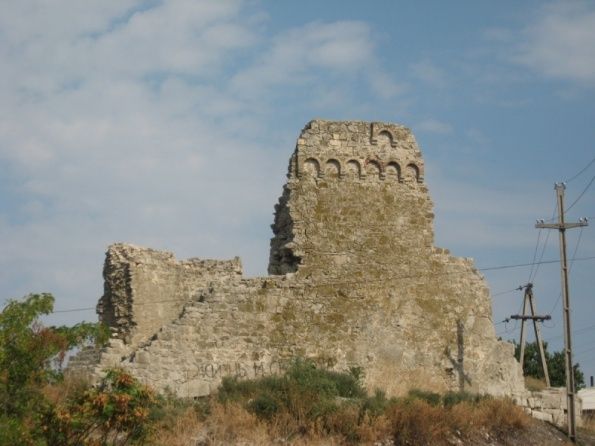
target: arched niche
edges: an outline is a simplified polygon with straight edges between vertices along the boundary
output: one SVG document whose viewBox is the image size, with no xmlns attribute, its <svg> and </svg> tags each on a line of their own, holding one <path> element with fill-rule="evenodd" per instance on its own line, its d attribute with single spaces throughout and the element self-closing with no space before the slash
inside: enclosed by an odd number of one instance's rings
<svg viewBox="0 0 595 446">
<path fill-rule="evenodd" d="M 303 170 L 302 168 L 303 173 L 309 176 L 318 177 L 320 174 L 320 165 L 319 161 L 314 158 L 309 158 L 304 161 L 303 166 Z"/>
<path fill-rule="evenodd" d="M 339 178 L 339 177 L 341 173 L 341 166 L 339 161 L 335 159 L 330 159 L 326 162 L 325 167 L 325 177 L 328 178 L 334 179 L 335 178 Z"/>
<path fill-rule="evenodd" d="M 386 130 L 381 130 L 376 137 L 376 144 L 380 146 L 389 146 L 387 145 L 393 146 L 394 144 L 394 138 L 391 132 L 390 132 Z"/>
<path fill-rule="evenodd" d="M 379 162 L 375 160 L 368 160 L 365 165 L 366 176 L 369 178 L 376 178 L 376 179 L 380 178 L 381 174 L 381 167 Z"/>
<path fill-rule="evenodd" d="M 361 167 L 360 163 L 356 160 L 349 160 L 346 164 L 346 177 L 348 178 L 359 179 L 361 175 Z"/>
<path fill-rule="evenodd" d="M 419 168 L 416 164 L 410 163 L 409 163 L 406 168 L 406 173 L 405 177 L 408 182 L 419 182 L 420 180 L 420 172 Z"/>
<path fill-rule="evenodd" d="M 391 161 L 386 165 L 385 172 L 385 177 L 387 180 L 394 181 L 398 182 L 401 181 L 401 170 L 399 165 L 397 162 Z"/>
<path fill-rule="evenodd" d="M 375 145 L 382 144 L 387 142 L 394 148 L 397 144 L 397 140 L 396 136 L 394 132 L 394 128 L 391 128 L 382 123 L 371 123 L 371 144 Z"/>
</svg>

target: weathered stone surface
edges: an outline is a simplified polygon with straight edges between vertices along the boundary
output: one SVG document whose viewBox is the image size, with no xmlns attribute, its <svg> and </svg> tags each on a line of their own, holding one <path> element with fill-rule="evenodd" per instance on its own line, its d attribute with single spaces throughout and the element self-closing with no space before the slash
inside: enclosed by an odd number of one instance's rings
<svg viewBox="0 0 595 446">
<path fill-rule="evenodd" d="M 513 395 L 513 401 L 518 405 L 523 406 L 530 415 L 537 419 L 551 423 L 562 428 L 567 428 L 567 403 L 566 388 L 549 388 L 539 391 L 526 391 Z M 582 409 L 581 398 L 577 398 L 575 402 L 575 409 L 577 426 L 582 426 L 582 421 L 581 417 Z"/>
<path fill-rule="evenodd" d="M 117 359 L 143 380 L 161 389 L 170 388 L 182 396 L 202 395 L 214 391 L 223 376 L 255 377 L 278 372 L 295 356 L 309 357 L 326 367 L 341 370 L 363 367 L 367 386 L 384 388 L 389 394 L 400 394 L 414 387 L 438 391 L 465 389 L 472 392 L 506 395 L 525 392 L 521 370 L 513 355 L 513 345 L 496 340 L 487 285 L 470 259 L 457 258 L 434 246 L 432 204 L 424 180 L 424 164 L 418 145 L 409 129 L 395 124 L 356 122 L 334 122 L 315 120 L 303 129 L 289 164 L 288 179 L 275 210 L 268 278 L 243 279 L 239 259 L 228 261 L 192 260 L 177 262 L 171 254 L 120 244 L 109 247 L 104 270 L 105 292 L 98 306 L 99 318 L 112 326 L 114 338 L 92 370 L 96 376 L 104 365 Z"/>
<path fill-rule="evenodd" d="M 553 423 L 553 415 L 545 412 L 541 412 L 537 410 L 532 410 L 531 413 L 532 417 L 542 421 L 547 421 L 545 422 Z"/>
</svg>

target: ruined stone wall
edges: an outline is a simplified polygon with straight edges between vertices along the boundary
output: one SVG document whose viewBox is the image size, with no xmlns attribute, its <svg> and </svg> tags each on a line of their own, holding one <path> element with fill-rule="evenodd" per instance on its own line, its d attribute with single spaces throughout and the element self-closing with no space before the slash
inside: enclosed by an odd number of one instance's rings
<svg viewBox="0 0 595 446">
<path fill-rule="evenodd" d="M 122 244 L 113 244 L 108 250 L 104 267 L 104 294 L 97 305 L 98 319 L 112 327 L 114 336 L 133 348 L 146 341 L 164 325 L 173 321 L 179 317 L 184 304 L 193 298 L 198 299 L 197 290 L 211 283 L 232 280 L 242 275 L 242 268 L 239 258 L 227 261 L 191 259 L 179 263 L 171 253 Z"/>
<path fill-rule="evenodd" d="M 568 415 L 567 410 L 568 404 L 567 400 L 566 389 L 561 387 L 551 388 L 539 391 L 524 392 L 517 395 L 513 395 L 513 401 L 518 405 L 523 407 L 528 414 L 535 418 L 555 425 L 566 430 L 568 425 L 567 420 Z M 575 399 L 575 410 L 577 426 L 581 427 L 583 423 L 581 415 L 582 411 L 582 403 L 580 397 Z"/>
<path fill-rule="evenodd" d="M 409 129 L 395 124 L 317 121 L 310 122 L 301 134 L 289 164 L 288 179 L 276 208 L 268 278 L 243 279 L 238 261 L 209 263 L 197 261 L 176 262 L 170 254 L 119 245 L 111 248 L 106 263 L 106 291 L 99 306 L 100 316 L 114 327 L 115 335 L 94 371 L 108 364 L 125 365 L 137 376 L 160 389 L 169 388 L 184 397 L 211 393 L 225 375 L 253 377 L 280 371 L 293 356 L 309 357 L 325 367 L 342 370 L 355 366 L 363 367 L 368 388 L 380 387 L 395 396 L 415 387 L 436 391 L 461 390 L 499 395 L 525 391 L 520 368 L 513 356 L 513 345 L 496 340 L 488 288 L 470 259 L 452 257 L 447 250 L 433 247 L 433 206 L 424 182 L 424 166 L 420 151 Z"/>
<path fill-rule="evenodd" d="M 269 270 L 269 274 L 279 274 L 297 270 L 298 263 L 305 275 L 338 276 L 355 275 L 361 277 L 369 274 L 393 271 L 397 263 L 409 266 L 417 259 L 424 261 L 419 255 L 419 249 L 431 250 L 433 240 L 432 205 L 423 182 L 424 166 L 420 151 L 411 133 L 402 126 L 374 123 L 313 121 L 302 132 L 290 165 L 287 184 L 276 211 Z"/>
</svg>

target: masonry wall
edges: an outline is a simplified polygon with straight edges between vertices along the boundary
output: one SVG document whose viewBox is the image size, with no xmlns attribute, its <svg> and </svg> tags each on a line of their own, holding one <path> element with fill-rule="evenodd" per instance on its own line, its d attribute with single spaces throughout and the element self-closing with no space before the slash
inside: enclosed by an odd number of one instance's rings
<svg viewBox="0 0 595 446">
<path fill-rule="evenodd" d="M 535 418 L 555 425 L 562 428 L 567 429 L 568 424 L 567 421 L 567 397 L 565 388 L 550 388 L 540 391 L 523 392 L 522 394 L 515 395 L 513 399 L 516 404 L 525 408 L 526 412 Z M 582 402 L 579 396 L 575 402 L 575 413 L 577 416 L 576 421 L 579 428 L 583 423 L 581 415 L 582 411 Z"/>
<path fill-rule="evenodd" d="M 433 208 L 424 180 L 424 163 L 411 131 L 397 124 L 317 121 L 310 122 L 300 135 L 289 165 L 288 180 L 275 211 L 268 278 L 242 279 L 238 260 L 222 262 L 192 260 L 178 263 L 171 254 L 123 245 L 110 247 L 105 265 L 106 291 L 98 307 L 101 319 L 113 325 L 114 337 L 92 373 L 100 373 L 101 367 L 112 363 L 128 367 L 136 376 L 160 389 L 168 388 L 185 397 L 212 393 L 224 375 L 252 377 L 279 372 L 295 356 L 309 357 L 323 366 L 341 371 L 354 366 L 363 367 L 368 388 L 380 387 L 395 396 L 415 387 L 436 391 L 461 390 L 505 396 L 524 391 L 521 369 L 513 356 L 513 346 L 496 340 L 488 288 L 470 259 L 458 258 L 433 245 Z"/>
<path fill-rule="evenodd" d="M 128 347 L 133 348 L 146 341 L 164 325 L 178 319 L 183 307 L 189 300 L 202 298 L 196 291 L 213 282 L 232 280 L 242 275 L 242 267 L 239 258 L 227 261 L 192 259 L 180 262 L 170 253 L 123 244 L 113 244 L 108 250 L 104 267 L 104 294 L 99 301 L 97 308 L 99 320 L 112 327 L 115 338 L 122 340 Z"/>
</svg>

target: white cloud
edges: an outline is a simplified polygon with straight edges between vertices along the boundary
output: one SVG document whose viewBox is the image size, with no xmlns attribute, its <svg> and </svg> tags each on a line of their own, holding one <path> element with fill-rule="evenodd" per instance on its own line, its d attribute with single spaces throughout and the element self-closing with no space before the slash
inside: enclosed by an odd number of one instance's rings
<svg viewBox="0 0 595 446">
<path fill-rule="evenodd" d="M 243 254 L 266 261 L 266 243 L 259 247 L 242 235 L 257 221 L 266 231 L 267 223 L 258 221 L 264 207 L 271 210 L 282 183 L 274 176 L 252 174 L 261 170 L 279 170 L 281 178 L 285 165 L 247 138 L 233 119 L 247 108 L 222 90 L 220 83 L 200 79 L 222 73 L 223 66 L 238 50 L 253 46 L 258 34 L 240 2 L 165 2 L 148 9 L 139 9 L 139 3 L 100 1 L 79 8 L 69 3 L 15 2 L 3 8 L 1 19 L 0 55 L 4 69 L 0 72 L 0 158 L 14 181 L 0 185 L 4 201 L 18 197 L 19 203 L 2 211 L 0 268 L 7 298 L 35 290 L 58 291 L 73 303 L 81 298 L 91 305 L 100 293 L 101 257 L 108 242 L 127 241 L 175 250 L 183 255 L 228 256 Z M 264 265 L 251 263 L 247 270 L 263 269 Z M 241 220 L 249 228 L 237 228 Z M 269 167 L 278 161 L 280 168 Z"/>
<path fill-rule="evenodd" d="M 484 30 L 483 34 L 484 38 L 489 41 L 496 42 L 507 43 L 511 42 L 514 38 L 514 33 L 510 29 L 499 27 L 491 27 Z"/>
<path fill-rule="evenodd" d="M 434 119 L 429 118 L 418 123 L 413 127 L 417 131 L 426 132 L 440 134 L 449 134 L 453 132 L 453 129 L 451 125 L 447 123 Z"/>
<path fill-rule="evenodd" d="M 363 22 L 347 21 L 329 23 L 311 23 L 282 33 L 274 38 L 271 45 L 251 68 L 238 73 L 232 80 L 233 91 L 240 96 L 254 98 L 280 85 L 306 86 L 320 87 L 323 82 L 336 90 L 337 86 L 333 79 L 345 79 L 360 76 L 364 78 L 371 89 L 379 96 L 392 97 L 401 91 L 401 86 L 393 80 L 378 66 L 370 27 Z M 348 96 L 348 91 L 344 89 L 343 96 Z"/>
<path fill-rule="evenodd" d="M 45 2 L 30 0 L 4 4 L 0 22 L 0 167 L 11 172 L 0 181 L 0 195 L 7 204 L 0 212 L 0 279 L 5 297 L 16 297 L 31 291 L 55 291 L 61 307 L 93 306 L 101 290 L 101 264 L 104 250 L 109 243 L 123 241 L 175 251 L 178 256 L 223 257 L 242 255 L 248 273 L 265 272 L 273 207 L 280 193 L 293 141 L 273 126 L 278 124 L 267 113 L 266 104 L 289 92 L 313 91 L 308 108 L 318 100 L 323 108 L 344 102 L 356 84 L 375 92 L 379 83 L 387 96 L 397 94 L 397 85 L 377 64 L 373 38 L 368 25 L 358 22 L 313 23 L 284 31 L 268 39 L 262 28 L 262 15 L 252 4 L 239 1 L 171 1 L 148 4 L 134 1 Z M 290 132 L 294 137 L 299 129 L 292 122 Z"/>
<path fill-rule="evenodd" d="M 433 62 L 427 59 L 425 59 L 411 65 L 410 68 L 415 78 L 435 87 L 444 87 L 447 83 L 447 76 L 445 72 Z"/>
<path fill-rule="evenodd" d="M 519 63 L 530 67 L 546 76 L 591 84 L 595 84 L 595 8 L 592 2 L 580 0 L 571 1 L 556 1 L 545 6 L 539 13 L 536 20 L 524 29 L 522 36 L 523 40 L 517 49 L 514 60 Z"/>
<path fill-rule="evenodd" d="M 536 231 L 533 226 L 536 218 L 549 216 L 543 215 L 544 209 L 548 209 L 552 205 L 551 196 L 543 193 L 546 184 L 530 184 L 524 181 L 507 179 L 496 188 L 492 186 L 482 186 L 471 180 L 481 171 L 481 167 L 470 165 L 465 169 L 454 166 L 448 171 L 447 165 L 441 166 L 430 165 L 427 176 L 430 187 L 430 192 L 436 204 L 436 232 L 441 245 L 452 248 L 462 248 L 460 254 L 466 251 L 490 248 L 496 249 L 506 247 L 512 250 L 521 248 L 527 251 L 531 249 Z"/>
</svg>

